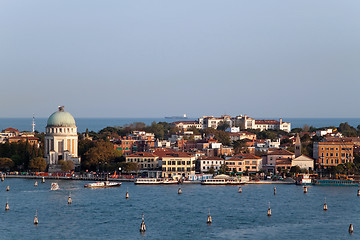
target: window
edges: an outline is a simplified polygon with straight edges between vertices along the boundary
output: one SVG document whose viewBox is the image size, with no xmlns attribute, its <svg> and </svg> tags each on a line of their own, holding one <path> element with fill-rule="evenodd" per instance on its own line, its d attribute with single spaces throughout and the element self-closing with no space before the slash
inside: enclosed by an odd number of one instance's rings
<svg viewBox="0 0 360 240">
<path fill-rule="evenodd" d="M 163 161 L 162 164 L 165 165 L 166 165 L 166 161 Z"/>
<path fill-rule="evenodd" d="M 185 169 L 187 170 L 185 171 L 188 171 L 189 173 L 190 169 L 189 167 Z"/>
<path fill-rule="evenodd" d="M 245 164 L 249 164 L 251 162 L 249 161 L 245 161 Z"/>
<path fill-rule="evenodd" d="M 185 164 L 190 165 L 191 163 L 191 161 L 187 161 L 187 163 Z"/>
</svg>

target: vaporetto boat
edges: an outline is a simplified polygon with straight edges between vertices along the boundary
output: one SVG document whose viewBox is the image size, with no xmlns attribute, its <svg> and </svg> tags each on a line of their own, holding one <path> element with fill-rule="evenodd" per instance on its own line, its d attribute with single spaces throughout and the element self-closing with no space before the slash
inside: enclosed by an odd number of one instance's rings
<svg viewBox="0 0 360 240">
<path fill-rule="evenodd" d="M 100 182 L 90 183 L 84 186 L 86 188 L 101 188 L 116 187 L 120 187 L 121 185 L 121 183 L 105 181 L 104 182 Z"/>
<path fill-rule="evenodd" d="M 178 182 L 177 180 L 169 179 L 150 178 L 137 178 L 134 183 L 137 185 L 150 185 L 167 184 L 177 184 Z"/>
<path fill-rule="evenodd" d="M 215 179 L 216 178 L 212 179 L 206 179 L 201 182 L 202 185 L 237 185 L 244 184 L 236 178 L 232 178 L 224 179 L 225 178 L 219 179 Z"/>
</svg>

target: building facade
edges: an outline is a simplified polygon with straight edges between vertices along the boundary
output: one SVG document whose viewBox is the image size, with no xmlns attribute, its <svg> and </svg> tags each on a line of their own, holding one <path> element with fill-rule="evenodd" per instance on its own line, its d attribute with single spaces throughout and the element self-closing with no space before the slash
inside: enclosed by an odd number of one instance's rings
<svg viewBox="0 0 360 240">
<path fill-rule="evenodd" d="M 315 160 L 317 165 L 323 167 L 337 166 L 339 164 L 348 163 L 348 162 L 352 163 L 354 158 L 353 155 L 353 149 L 354 143 L 352 142 L 347 142 L 338 141 L 334 142 L 315 142 L 313 146 L 313 156 Z"/>
<path fill-rule="evenodd" d="M 236 155 L 229 159 L 225 160 L 225 163 L 229 170 L 229 171 L 234 172 L 239 172 L 243 173 L 243 172 L 247 171 L 250 173 L 254 173 L 260 171 L 262 167 L 262 158 L 256 156 L 252 154 L 245 153 L 241 153 Z"/>
<path fill-rule="evenodd" d="M 162 165 L 163 177 L 172 178 L 178 180 L 183 177 L 187 178 L 188 177 L 195 174 L 195 164 L 196 159 L 195 156 L 189 154 L 184 152 L 174 152 L 172 153 L 167 153 L 166 155 L 162 156 Z"/>
<path fill-rule="evenodd" d="M 65 111 L 63 106 L 61 106 L 58 111 L 53 113 L 48 119 L 47 124 L 45 131 L 45 158 L 46 162 L 49 166 L 49 172 L 54 171 L 58 171 L 59 167 L 58 165 L 60 160 L 72 161 L 76 167 L 80 165 L 80 159 L 78 156 L 78 141 L 77 128 L 73 116 L 69 113 Z"/>
<path fill-rule="evenodd" d="M 220 170 L 221 166 L 222 165 L 223 165 L 225 160 L 222 158 L 214 156 L 215 157 L 200 157 L 197 161 L 196 167 L 197 172 L 204 173 L 208 173 L 212 167 L 215 173 Z"/>
<path fill-rule="evenodd" d="M 152 153 L 148 152 L 137 152 L 139 153 L 135 153 L 128 156 L 126 156 L 126 161 L 127 163 L 131 162 L 133 163 L 137 163 L 140 169 L 143 170 L 153 170 L 158 168 L 161 167 L 161 161 L 159 161 L 159 157 L 156 155 Z"/>
</svg>

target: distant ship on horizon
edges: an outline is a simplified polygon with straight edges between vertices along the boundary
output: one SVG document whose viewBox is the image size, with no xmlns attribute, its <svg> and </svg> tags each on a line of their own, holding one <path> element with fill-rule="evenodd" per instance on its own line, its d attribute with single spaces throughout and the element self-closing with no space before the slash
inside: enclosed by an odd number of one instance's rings
<svg viewBox="0 0 360 240">
<path fill-rule="evenodd" d="M 187 115 L 185 114 L 182 115 L 184 116 L 168 116 L 164 118 L 166 119 L 188 119 Z"/>
</svg>

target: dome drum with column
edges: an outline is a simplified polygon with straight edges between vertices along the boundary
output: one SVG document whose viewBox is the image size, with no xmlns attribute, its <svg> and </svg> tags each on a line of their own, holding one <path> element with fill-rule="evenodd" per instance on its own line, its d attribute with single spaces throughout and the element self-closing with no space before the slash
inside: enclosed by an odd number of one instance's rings
<svg viewBox="0 0 360 240">
<path fill-rule="evenodd" d="M 73 161 L 75 166 L 76 167 L 80 165 L 80 159 L 78 156 L 78 140 L 77 129 L 74 117 L 69 113 L 65 111 L 63 106 L 60 106 L 58 111 L 52 114 L 48 119 L 46 128 L 45 143 L 45 155 L 46 161 L 49 166 L 49 171 L 57 171 L 61 168 L 58 165 L 60 160 Z"/>
</svg>

